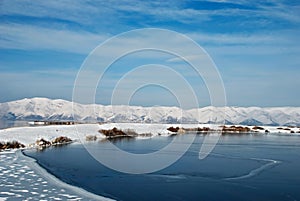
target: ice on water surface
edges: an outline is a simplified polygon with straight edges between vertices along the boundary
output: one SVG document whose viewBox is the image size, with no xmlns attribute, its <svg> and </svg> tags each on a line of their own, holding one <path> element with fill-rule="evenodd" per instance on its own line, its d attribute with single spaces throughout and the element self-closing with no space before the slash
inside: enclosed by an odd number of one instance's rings
<svg viewBox="0 0 300 201">
<path fill-rule="evenodd" d="M 81 189 L 71 186 L 60 181 L 56 178 L 49 174 L 43 169 L 38 166 L 33 159 L 29 158 L 25 156 L 19 151 L 13 151 L 11 152 L 0 152 L 0 201 L 5 200 L 108 200 L 108 199 L 98 196 L 89 193 Z"/>
</svg>

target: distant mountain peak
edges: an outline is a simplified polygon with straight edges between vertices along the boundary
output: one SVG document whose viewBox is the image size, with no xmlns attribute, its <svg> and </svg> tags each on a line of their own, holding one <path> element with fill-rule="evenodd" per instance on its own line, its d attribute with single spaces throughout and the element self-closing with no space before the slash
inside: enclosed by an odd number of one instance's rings
<svg viewBox="0 0 300 201">
<path fill-rule="evenodd" d="M 200 108 L 185 110 L 175 107 L 157 106 L 151 107 L 131 106 L 121 105 L 112 107 L 111 105 L 106 106 L 94 104 L 86 105 L 77 103 L 73 109 L 73 102 L 60 99 L 51 99 L 40 97 L 33 98 L 27 98 L 20 100 L 3 103 L 0 103 L 0 119 L 19 120 L 73 120 L 73 111 L 77 121 L 88 121 L 94 119 L 95 121 L 112 122 L 127 122 L 178 123 L 206 123 L 221 122 L 233 124 L 254 125 L 289 125 L 300 126 L 300 107 L 269 107 L 265 108 L 257 107 L 215 107 L 211 106 Z"/>
</svg>

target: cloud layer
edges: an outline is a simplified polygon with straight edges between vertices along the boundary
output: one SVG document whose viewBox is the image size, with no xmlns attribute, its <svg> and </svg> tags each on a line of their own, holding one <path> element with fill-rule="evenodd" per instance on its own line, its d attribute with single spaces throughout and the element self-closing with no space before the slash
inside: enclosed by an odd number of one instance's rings
<svg viewBox="0 0 300 201">
<path fill-rule="evenodd" d="M 28 96 L 48 96 L 70 98 L 72 93 L 72 86 L 75 76 L 85 57 L 96 47 L 114 35 L 137 28 L 155 27 L 177 31 L 186 35 L 201 45 L 211 56 L 217 65 L 224 80 L 228 93 L 229 105 L 293 105 L 299 106 L 295 100 L 300 98 L 295 91 L 298 85 L 300 44 L 298 38 L 300 31 L 300 3 L 292 1 L 278 1 L 274 0 L 258 1 L 209 0 L 205 1 L 172 1 L 172 3 L 164 1 L 147 1 L 129 0 L 119 1 L 111 0 L 107 1 L 69 0 L 57 1 L 3 0 L 0 4 L 0 56 L 4 59 L 0 60 L 1 78 L 0 94 L 5 94 L 0 101 L 12 100 L 27 95 L 15 83 L 11 84 L 10 80 L 19 80 L 19 86 L 29 86 Z M 153 54 L 139 54 L 136 62 L 128 63 L 112 73 L 109 79 L 113 80 L 120 74 L 129 70 L 129 66 L 145 61 L 162 61 L 178 70 L 185 68 L 176 57 L 169 57 Z M 173 48 L 183 48 L 184 45 L 170 39 L 170 43 Z M 45 78 L 48 82 L 43 82 L 38 71 L 49 72 Z M 128 45 L 141 42 L 142 38 L 134 38 L 128 41 Z M 119 51 L 117 46 L 106 51 L 107 55 Z M 53 87 L 65 86 L 64 90 L 52 91 Z M 71 72 L 72 73 L 63 79 L 60 72 Z M 278 93 L 290 98 L 284 98 L 274 99 Z M 30 79 L 22 77 L 25 68 Z M 188 58 L 198 57 L 191 52 Z M 192 76 L 192 71 L 186 73 Z M 157 42 L 161 39 L 157 35 Z"/>
</svg>

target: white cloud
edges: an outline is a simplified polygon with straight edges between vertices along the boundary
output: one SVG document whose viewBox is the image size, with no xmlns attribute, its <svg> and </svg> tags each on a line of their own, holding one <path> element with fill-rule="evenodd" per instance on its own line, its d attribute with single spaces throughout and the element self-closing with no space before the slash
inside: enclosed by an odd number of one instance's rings
<svg viewBox="0 0 300 201">
<path fill-rule="evenodd" d="M 281 3 L 274 0 L 265 1 L 261 2 L 253 1 L 215 0 L 210 0 L 211 2 L 237 4 L 235 5 L 245 6 L 245 8 L 241 7 L 240 9 L 234 8 L 227 8 L 225 7 L 214 11 L 200 8 L 186 7 L 189 2 L 175 1 L 171 3 L 163 1 L 144 1 L 134 0 L 112 1 L 100 1 L 70 0 L 54 1 L 34 0 L 36 1 L 26 0 L 19 1 L 13 0 L 3 0 L 1 3 L 1 9 L 0 11 L 2 15 L 21 15 L 41 18 L 45 17 L 66 20 L 78 23 L 84 25 L 97 25 L 99 22 L 104 23 L 113 23 L 122 20 L 131 18 L 132 16 L 137 19 L 142 16 L 149 16 L 141 19 L 143 20 L 138 23 L 148 24 L 152 24 L 153 20 L 157 22 L 170 21 L 170 20 L 185 23 L 199 22 L 211 20 L 215 16 L 230 16 L 234 17 L 243 16 L 247 16 L 251 19 L 255 19 L 259 16 L 271 19 L 280 19 L 292 22 L 299 22 L 299 6 L 297 6 Z M 257 19 L 253 21 L 260 23 Z M 128 16 L 129 12 L 133 15 Z"/>
<path fill-rule="evenodd" d="M 36 26 L 15 24 L 0 24 L 0 33 L 1 37 L 0 42 L 0 48 L 7 49 L 36 50 L 50 50 L 83 54 L 87 54 L 100 44 L 110 37 L 108 34 L 94 33 L 83 31 L 60 30 L 56 29 L 44 28 Z M 288 51 L 292 53 L 299 52 L 299 40 L 296 39 L 297 31 L 291 30 L 281 31 L 271 33 L 235 34 L 218 34 L 199 32 L 188 32 L 185 34 L 203 46 L 216 50 L 223 50 L 223 53 L 228 54 L 270 54 L 279 53 L 283 51 Z M 137 44 L 144 44 L 145 47 L 155 44 L 162 38 L 159 36 L 148 39 L 146 35 L 138 35 L 122 41 L 122 46 L 137 46 Z M 170 38 L 169 40 L 164 42 L 170 49 L 179 50 L 183 48 L 188 49 L 185 44 L 175 38 Z M 116 46 L 111 46 L 106 52 L 107 55 L 118 52 L 120 47 Z M 147 56 L 147 54 L 140 54 L 139 58 L 162 57 L 163 55 L 151 54 Z M 191 57 L 195 56 L 192 52 L 185 55 Z"/>
<path fill-rule="evenodd" d="M 258 72 L 265 71 L 270 73 L 268 82 L 272 84 L 277 83 L 282 84 L 286 87 L 281 87 L 282 92 L 287 91 L 289 85 L 299 86 L 295 82 L 297 71 L 287 74 L 285 80 L 281 76 L 274 76 L 273 68 L 278 68 L 283 75 L 292 65 L 299 67 L 299 60 L 300 46 L 298 38 L 300 32 L 294 25 L 299 25 L 300 17 L 299 7 L 271 0 L 260 2 L 255 1 L 211 0 L 215 2 L 245 5 L 242 9 L 221 8 L 217 10 L 208 10 L 183 6 L 184 1 L 175 1 L 171 3 L 167 1 L 140 1 L 136 0 L 114 1 L 102 1 L 64 0 L 60 1 L 28 0 L 0 0 L 0 14 L 5 16 L 24 18 L 24 22 L 18 21 L 19 24 L 8 23 L 9 19 L 0 23 L 0 48 L 5 49 L 38 50 L 45 50 L 87 54 L 101 43 L 110 37 L 112 33 L 118 33 L 124 30 L 128 30 L 133 27 L 166 26 L 172 29 L 181 30 L 201 45 L 208 49 L 209 53 L 213 55 L 224 72 L 231 70 L 231 74 L 227 74 L 228 79 L 235 81 L 228 86 L 237 94 L 242 82 L 243 87 L 253 92 L 252 96 L 245 101 L 252 102 L 251 97 L 255 97 L 259 82 L 255 82 L 257 86 L 251 86 L 252 81 L 243 79 L 250 76 L 246 72 Z M 31 95 L 66 96 L 71 95 L 75 72 L 67 72 L 55 66 L 53 71 L 42 71 L 30 72 L 24 75 L 20 73 L 12 74 L 2 73 L 0 81 L 2 94 L 14 93 L 20 97 L 20 93 L 25 96 Z M 170 58 L 157 54 L 139 54 L 137 59 L 164 59 L 170 62 L 173 68 L 184 71 L 184 75 L 192 77 L 194 72 L 188 71 L 177 63 L 178 58 Z M 156 35 L 153 40 L 145 40 L 146 36 L 136 36 L 123 41 L 122 45 L 129 46 L 138 44 L 148 46 L 156 43 L 161 40 L 161 36 Z M 165 40 L 166 45 L 175 50 L 187 49 L 185 57 L 190 60 L 199 57 L 184 44 L 176 39 Z M 213 27 L 215 22 L 220 23 L 219 19 L 224 19 L 228 25 L 228 30 L 221 30 L 217 27 Z M 103 56 L 120 52 L 119 45 L 107 48 Z M 111 75 L 106 83 L 108 87 L 116 82 Z M 265 83 L 268 75 L 258 77 L 260 82 Z M 36 20 L 29 25 L 26 16 Z M 202 22 L 211 22 L 202 28 Z M 135 79 L 147 79 L 141 75 Z M 172 79 L 161 78 L 172 83 Z M 209 26 L 210 32 L 203 31 Z M 236 73 L 236 69 L 241 70 L 240 74 Z M 61 79 L 64 75 L 68 79 Z M 44 24 L 50 21 L 49 26 Z M 229 19 L 234 19 L 233 24 Z M 273 24 L 269 29 L 268 24 Z M 246 30 L 239 28 L 244 26 Z M 144 74 L 147 78 L 150 74 Z M 29 89 L 24 91 L 24 87 Z"/>
<path fill-rule="evenodd" d="M 13 15 L 34 17 L 43 18 L 53 18 L 65 20 L 72 21 L 80 23 L 89 23 L 90 16 L 97 12 L 97 8 L 85 1 L 80 0 L 76 1 L 70 0 L 54 1 L 34 0 L 36 1 L 26 0 L 21 1 L 17 0 L 2 0 L 1 5 L 1 9 L 0 11 L 2 15 Z M 104 12 L 105 8 L 101 8 Z"/>
<path fill-rule="evenodd" d="M 78 32 L 66 30 L 60 30 L 44 28 L 39 27 L 35 26 L 22 25 L 18 24 L 0 24 L 0 33 L 1 37 L 0 42 L 0 47 L 6 49 L 38 50 L 52 50 L 79 53 L 87 54 L 100 43 L 109 37 L 107 35 L 95 34 L 87 32 Z"/>
</svg>

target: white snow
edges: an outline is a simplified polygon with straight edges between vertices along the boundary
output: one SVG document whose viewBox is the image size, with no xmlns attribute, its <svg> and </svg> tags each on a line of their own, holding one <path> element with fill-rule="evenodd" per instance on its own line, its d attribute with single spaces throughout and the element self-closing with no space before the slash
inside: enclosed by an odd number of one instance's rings
<svg viewBox="0 0 300 201">
<path fill-rule="evenodd" d="M 78 140 L 84 142 L 86 136 L 91 135 L 96 135 L 98 139 L 104 138 L 105 136 L 98 132 L 101 129 L 111 129 L 115 127 L 124 130 L 129 129 L 133 130 L 139 134 L 152 133 L 154 136 L 159 134 L 166 135 L 170 133 L 167 129 L 168 127 L 173 126 L 178 127 L 176 126 L 188 128 L 200 126 L 197 124 L 187 124 L 183 125 L 177 124 L 147 124 L 125 123 L 110 123 L 108 124 L 88 124 L 66 125 L 53 125 L 49 126 L 27 127 L 21 127 L 9 128 L 0 130 L 0 142 L 7 142 L 15 140 L 27 146 L 29 146 L 34 143 L 39 139 L 43 138 L 50 141 L 60 136 L 65 136 L 70 138 L 73 140 Z"/>
<path fill-rule="evenodd" d="M 90 200 L 99 199 L 106 199 L 92 194 L 91 194 L 81 189 L 65 184 L 49 174 L 32 160 L 22 155 L 20 151 L 5 151 L 0 153 L 0 189 L 1 187 L 0 197 L 11 199 L 15 199 L 19 197 L 28 197 L 41 200 L 41 198 L 45 199 L 64 200 L 76 200 L 89 198 Z M 166 129 L 171 126 L 176 127 L 190 128 L 203 127 L 213 127 L 216 125 L 204 124 L 148 124 L 126 123 L 110 123 L 108 124 L 89 124 L 67 125 L 44 126 L 11 128 L 0 130 L 0 142 L 16 140 L 26 145 L 27 146 L 33 143 L 38 139 L 43 138 L 47 140 L 51 140 L 59 136 L 66 136 L 74 140 L 84 140 L 86 135 L 95 135 L 99 138 L 104 138 L 104 136 L 97 131 L 100 129 L 111 129 L 114 127 L 124 130 L 131 129 L 140 134 L 145 133 L 152 133 L 154 136 L 159 134 L 168 135 L 171 133 Z M 279 127 L 265 126 L 263 130 L 258 130 L 259 133 L 264 134 L 267 129 L 272 133 L 294 135 L 300 135 L 300 133 L 290 133 L 291 131 L 298 132 L 300 129 L 296 127 L 291 128 L 285 127 L 281 127 L 283 129 L 278 129 Z M 249 126 L 249 128 L 253 128 L 253 126 Z"/>
<path fill-rule="evenodd" d="M 42 200 L 41 198 L 48 200 L 110 200 L 110 199 L 93 194 L 86 191 L 80 188 L 66 184 L 50 174 L 42 168 L 32 159 L 23 155 L 20 151 L 12 151 L 8 152 L 0 152 L 0 185 L 0 200 L 26 200 L 24 199 Z M 4 171 L 9 169 L 12 174 L 8 174 L 4 173 Z M 22 171 L 22 174 L 17 174 Z"/>
<path fill-rule="evenodd" d="M 105 136 L 98 132 L 101 129 L 111 129 L 115 127 L 124 130 L 130 129 L 134 131 L 139 134 L 143 134 L 150 133 L 154 136 L 159 135 L 168 135 L 172 133 L 166 129 L 170 127 L 190 128 L 205 127 L 216 128 L 216 125 L 210 124 L 156 124 L 134 123 L 108 123 L 106 124 L 88 124 L 66 125 L 36 126 L 38 127 L 20 127 L 4 129 L 0 130 L 0 142 L 6 142 L 16 140 L 28 147 L 37 141 L 37 140 L 42 138 L 46 140 L 51 141 L 57 137 L 61 136 L 65 136 L 70 138 L 73 140 L 78 140 L 84 143 L 86 136 L 91 135 L 95 135 L 98 139 L 105 138 Z M 271 133 L 290 135 L 300 135 L 300 128 L 296 127 L 289 127 L 267 126 L 263 126 L 263 130 L 255 130 L 259 133 L 263 133 L 267 130 Z M 255 126 L 248 126 L 249 128 L 253 129 Z M 290 133 L 293 131 L 295 133 Z"/>
<path fill-rule="evenodd" d="M 16 119 L 21 119 L 40 118 L 46 120 L 65 120 L 72 119 L 73 111 L 77 121 L 98 121 L 102 119 L 105 122 L 133 122 L 174 123 L 181 122 L 186 123 L 190 122 L 195 123 L 208 123 L 212 121 L 222 122 L 225 118 L 225 120 L 234 124 L 246 124 L 249 122 L 254 121 L 266 125 L 300 125 L 300 107 L 271 107 L 267 108 L 255 107 L 212 107 L 212 106 L 187 110 L 183 110 L 177 107 L 154 107 L 124 106 L 125 105 L 114 106 L 108 105 L 108 106 L 92 104 L 86 105 L 74 103 L 74 108 L 72 107 L 73 103 L 71 102 L 59 99 L 55 100 L 44 98 L 34 98 L 30 99 L 25 99 L 4 103 L 0 103 L 0 119 L 5 119 L 9 118 Z"/>
<path fill-rule="evenodd" d="M 27 146 L 33 143 L 37 140 L 42 138 L 46 140 L 52 140 L 60 136 L 66 136 L 74 140 L 84 140 L 86 135 L 95 135 L 99 138 L 105 137 L 98 132 L 99 128 L 100 128 L 98 124 L 79 124 L 77 125 L 53 125 L 49 126 L 27 127 L 21 127 L 9 128 L 0 130 L 0 142 L 6 142 L 16 140 L 23 144 Z"/>
</svg>

